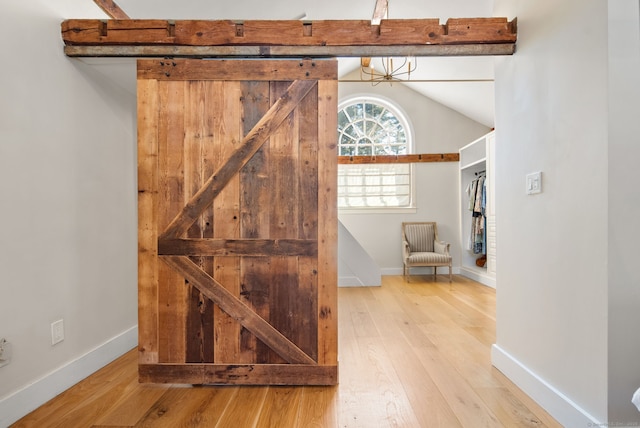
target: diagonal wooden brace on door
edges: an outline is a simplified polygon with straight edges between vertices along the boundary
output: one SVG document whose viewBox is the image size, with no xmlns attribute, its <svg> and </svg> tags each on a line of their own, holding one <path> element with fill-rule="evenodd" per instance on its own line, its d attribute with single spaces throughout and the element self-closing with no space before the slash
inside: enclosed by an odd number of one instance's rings
<svg viewBox="0 0 640 428">
<path fill-rule="evenodd" d="M 239 148 L 233 153 L 228 161 L 222 166 L 206 181 L 204 185 L 187 203 L 159 237 L 160 240 L 171 238 L 177 238 L 184 234 L 229 182 L 256 153 L 268 139 L 271 133 L 276 130 L 307 94 L 318 83 L 313 80 L 296 80 L 289 87 L 283 96 L 279 98 L 267 112 L 244 138 Z"/>
<path fill-rule="evenodd" d="M 248 306 L 242 302 L 187 257 L 183 256 L 168 256 L 160 258 L 166 263 L 182 275 L 204 295 L 213 301 L 225 312 L 267 345 L 275 352 L 291 364 L 303 364 L 316 365 L 317 363 L 303 351 L 257 314 Z"/>
</svg>

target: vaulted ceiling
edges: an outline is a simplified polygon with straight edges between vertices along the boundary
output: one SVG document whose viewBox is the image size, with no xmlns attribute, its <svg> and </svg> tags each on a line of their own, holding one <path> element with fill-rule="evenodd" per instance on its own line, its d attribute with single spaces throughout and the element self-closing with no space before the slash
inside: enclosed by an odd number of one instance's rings
<svg viewBox="0 0 640 428">
<path fill-rule="evenodd" d="M 371 19 L 376 0 L 242 0 L 219 2 L 204 0 L 159 1 L 155 0 L 116 0 L 117 4 L 132 18 L 185 19 L 226 19 L 243 20 L 266 19 L 282 20 L 297 19 L 314 20 Z M 412 75 L 412 79 L 422 81 L 407 83 L 413 90 L 447 106 L 489 127 L 494 127 L 494 110 L 493 57 L 423 57 L 418 59 L 418 68 Z M 449 18 L 493 17 L 493 0 L 389 0 L 389 17 L 396 19 L 419 18 L 439 18 L 443 24 Z M 135 87 L 135 74 L 127 71 L 133 68 L 133 60 L 101 58 L 97 59 L 83 59 L 86 63 L 98 65 L 105 74 L 130 90 Z M 70 0 L 82 5 L 80 14 L 72 12 L 63 18 L 105 18 L 104 13 L 90 0 Z M 341 78 L 359 67 L 359 58 L 339 58 L 339 67 Z"/>
</svg>

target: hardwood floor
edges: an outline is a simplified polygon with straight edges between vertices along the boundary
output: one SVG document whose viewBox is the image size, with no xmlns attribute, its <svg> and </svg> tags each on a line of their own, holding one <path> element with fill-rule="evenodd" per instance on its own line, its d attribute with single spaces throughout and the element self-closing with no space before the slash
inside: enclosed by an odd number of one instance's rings
<svg viewBox="0 0 640 428">
<path fill-rule="evenodd" d="M 138 384 L 136 354 L 133 350 L 17 422 L 13 427 L 235 427 L 377 427 L 557 427 L 561 426 L 490 364 L 490 346 L 495 342 L 495 291 L 457 275 L 450 286 L 444 275 L 434 282 L 432 276 L 413 276 L 408 284 L 399 276 L 383 277 L 383 287 L 359 288 L 340 288 L 339 293 L 339 331 L 340 385 L 333 387 L 257 387 L 164 385 Z"/>
</svg>

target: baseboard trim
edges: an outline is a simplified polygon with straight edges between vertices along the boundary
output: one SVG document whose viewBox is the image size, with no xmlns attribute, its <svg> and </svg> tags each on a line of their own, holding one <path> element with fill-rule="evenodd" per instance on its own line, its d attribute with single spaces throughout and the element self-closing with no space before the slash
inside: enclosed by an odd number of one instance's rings
<svg viewBox="0 0 640 428">
<path fill-rule="evenodd" d="M 366 285 L 357 277 L 355 276 L 343 276 L 338 278 L 338 287 L 362 287 Z"/>
<path fill-rule="evenodd" d="M 468 268 L 462 267 L 460 271 L 461 275 L 474 280 L 492 288 L 496 288 L 496 279 L 487 274 L 478 272 Z"/>
<path fill-rule="evenodd" d="M 122 355 L 136 346 L 138 337 L 138 327 L 134 326 L 109 340 L 83 355 L 48 374 L 0 401 L 0 427 L 5 427 L 15 422 L 37 408 Z"/>
<path fill-rule="evenodd" d="M 392 276 L 403 275 L 403 270 L 402 266 L 397 268 L 381 268 L 381 274 L 384 276 Z M 411 268 L 411 275 L 433 275 L 433 268 L 427 267 L 415 267 Z M 448 267 L 438 267 L 438 275 L 448 275 Z M 459 267 L 452 267 L 452 274 L 457 275 L 461 273 Z"/>
<path fill-rule="evenodd" d="M 563 426 L 574 427 L 601 426 L 599 422 L 592 416 L 562 393 L 532 371 L 500 347 L 494 343 L 491 352 L 492 365 L 499 370 L 542 407 Z"/>
</svg>

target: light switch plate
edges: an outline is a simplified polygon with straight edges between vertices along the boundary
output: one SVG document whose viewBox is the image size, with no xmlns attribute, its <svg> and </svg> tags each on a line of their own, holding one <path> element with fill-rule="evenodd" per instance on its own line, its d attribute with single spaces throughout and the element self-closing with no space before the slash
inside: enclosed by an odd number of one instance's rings
<svg viewBox="0 0 640 428">
<path fill-rule="evenodd" d="M 64 328 L 63 319 L 61 319 L 51 324 L 51 333 L 52 345 L 56 345 L 58 343 L 63 341 L 64 339 Z"/>
<path fill-rule="evenodd" d="M 535 172 L 527 175 L 526 178 L 526 192 L 528 195 L 540 193 L 542 192 L 542 172 Z"/>
</svg>

